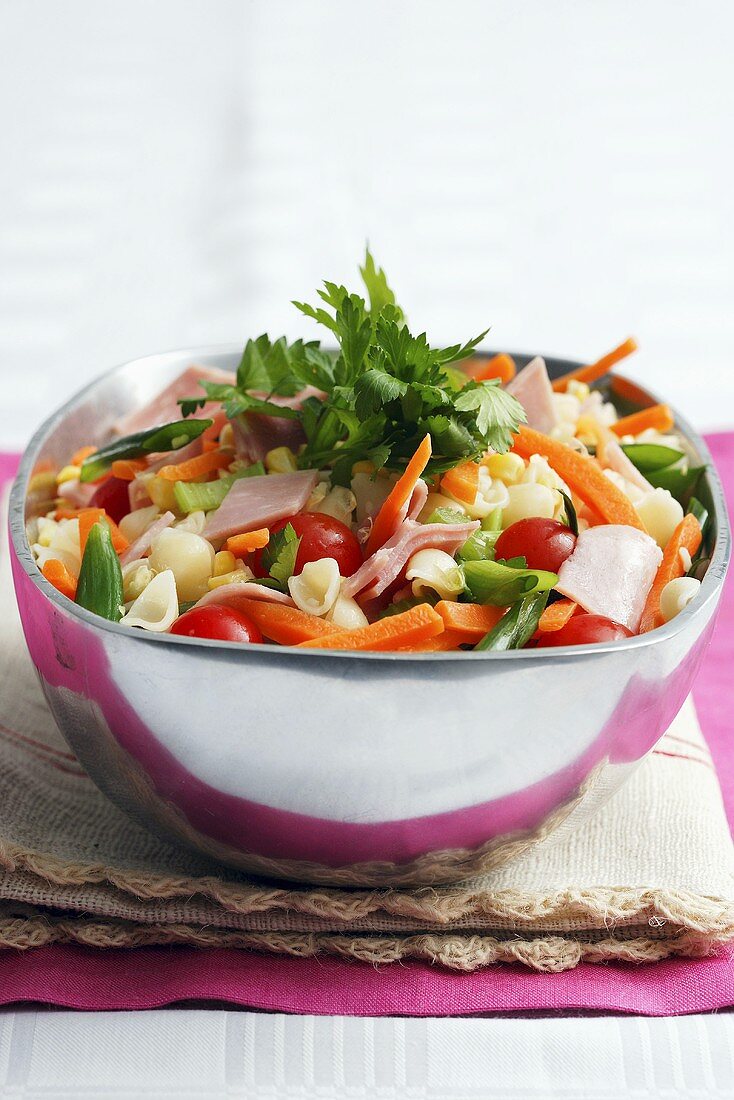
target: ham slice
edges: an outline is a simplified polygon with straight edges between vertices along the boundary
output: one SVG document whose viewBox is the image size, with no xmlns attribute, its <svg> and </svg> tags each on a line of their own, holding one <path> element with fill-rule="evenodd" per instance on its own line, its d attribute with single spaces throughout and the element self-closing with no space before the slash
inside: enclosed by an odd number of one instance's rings
<svg viewBox="0 0 734 1100">
<path fill-rule="evenodd" d="M 557 424 L 552 388 L 544 359 L 538 356 L 531 360 L 505 388 L 518 400 L 525 410 L 528 426 L 547 435 Z"/>
<path fill-rule="evenodd" d="M 153 541 L 160 533 L 174 522 L 175 517 L 173 513 L 168 511 L 152 523 L 120 556 L 120 562 L 123 566 L 144 556 L 150 548 Z"/>
<path fill-rule="evenodd" d="M 181 419 L 182 415 L 178 402 L 180 398 L 201 396 L 200 379 L 217 383 L 234 384 L 236 375 L 215 368 L 191 366 L 178 376 L 149 403 L 118 420 L 113 428 L 115 435 L 124 436 Z M 196 416 L 200 418 L 213 418 L 220 410 L 219 402 L 208 402 L 201 410 L 197 410 Z"/>
<path fill-rule="evenodd" d="M 300 422 L 296 420 L 276 417 L 261 413 L 249 412 L 232 421 L 237 455 L 251 464 L 263 460 L 268 451 L 284 445 L 294 451 L 306 440 Z M 314 396 L 323 399 L 324 393 L 314 387 L 309 386 L 292 397 L 254 393 L 253 395 L 269 400 L 273 404 L 298 410 L 307 398 Z"/>
<path fill-rule="evenodd" d="M 362 601 L 376 598 L 398 578 L 413 555 L 420 550 L 430 548 L 441 549 L 453 555 L 479 526 L 478 520 L 459 524 L 420 524 L 411 519 L 406 519 L 391 538 L 378 550 L 368 558 L 358 570 L 342 583 L 342 594 L 351 598 L 359 594 Z"/>
<path fill-rule="evenodd" d="M 653 492 L 653 487 L 632 462 L 613 438 L 608 438 L 605 442 L 602 455 L 598 456 L 603 467 L 611 469 L 645 492 Z"/>
<path fill-rule="evenodd" d="M 89 506 L 98 486 L 91 483 L 81 483 L 78 478 L 73 478 L 62 483 L 58 488 L 57 496 L 67 502 L 75 508 L 84 508 Z"/>
<path fill-rule="evenodd" d="M 289 606 L 295 606 L 294 602 L 290 596 L 282 592 L 254 582 L 243 581 L 220 586 L 207 593 L 197 602 L 196 606 L 221 605 L 229 607 L 239 611 L 243 600 L 258 600 L 277 603 Z"/>
<path fill-rule="evenodd" d="M 318 479 L 318 472 L 306 470 L 287 474 L 274 474 L 243 478 L 235 482 L 220 507 L 211 513 L 203 533 L 205 537 L 213 541 L 224 539 L 236 533 L 251 531 L 270 526 L 278 520 L 294 515 L 304 509 Z"/>
<path fill-rule="evenodd" d="M 556 590 L 579 604 L 585 611 L 612 619 L 634 632 L 638 630 L 644 605 L 662 558 L 662 552 L 653 539 L 643 532 L 628 525 L 606 525 L 594 527 L 580 533 L 573 553 L 560 568 Z"/>
</svg>

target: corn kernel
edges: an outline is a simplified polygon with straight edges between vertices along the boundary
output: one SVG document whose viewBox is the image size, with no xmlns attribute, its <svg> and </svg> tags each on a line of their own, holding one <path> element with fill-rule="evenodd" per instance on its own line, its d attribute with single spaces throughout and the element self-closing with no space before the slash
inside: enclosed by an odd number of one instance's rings
<svg viewBox="0 0 734 1100">
<path fill-rule="evenodd" d="M 589 396 L 590 392 L 590 388 L 588 384 L 577 380 L 572 380 L 568 383 L 567 392 L 576 397 L 579 401 L 584 402 Z"/>
<path fill-rule="evenodd" d="M 520 482 L 525 472 L 525 463 L 521 456 L 513 453 L 505 454 L 491 454 L 482 463 L 488 470 L 491 477 L 500 480 L 506 485 L 516 484 Z"/>
<path fill-rule="evenodd" d="M 210 590 L 214 590 L 218 587 L 235 583 L 245 583 L 253 578 L 251 571 L 244 569 L 236 569 L 226 573 L 219 575 L 212 576 L 207 582 Z"/>
<path fill-rule="evenodd" d="M 216 553 L 214 560 L 213 577 L 222 576 L 236 569 L 236 559 L 232 552 L 224 550 Z"/>
<path fill-rule="evenodd" d="M 56 480 L 59 485 L 65 482 L 77 479 L 80 477 L 81 470 L 79 466 L 71 465 L 67 465 L 61 469 L 57 475 Z"/>
<path fill-rule="evenodd" d="M 264 458 L 266 470 L 270 473 L 289 473 L 297 471 L 296 457 L 289 447 L 281 446 L 268 451 Z"/>
<path fill-rule="evenodd" d="M 220 449 L 234 449 L 235 442 L 232 424 L 228 421 L 221 430 L 219 437 L 219 445 Z"/>
<path fill-rule="evenodd" d="M 376 470 L 374 465 L 371 461 L 363 460 L 355 463 L 352 468 L 352 474 L 363 473 L 371 475 Z"/>
<path fill-rule="evenodd" d="M 155 476 L 147 482 L 147 489 L 150 497 L 153 502 L 161 512 L 170 511 L 176 512 L 178 508 L 175 497 L 174 490 L 175 483 L 159 477 Z"/>
</svg>

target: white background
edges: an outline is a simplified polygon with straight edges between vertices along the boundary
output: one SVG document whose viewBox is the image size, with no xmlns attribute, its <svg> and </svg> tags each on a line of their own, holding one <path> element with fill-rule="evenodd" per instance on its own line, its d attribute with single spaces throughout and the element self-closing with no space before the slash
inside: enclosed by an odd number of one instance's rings
<svg viewBox="0 0 734 1100">
<path fill-rule="evenodd" d="M 310 296 L 319 278 L 352 279 L 366 239 L 385 265 L 414 326 L 438 341 L 464 339 L 490 324 L 492 346 L 592 359 L 633 333 L 643 348 L 628 369 L 707 428 L 734 424 L 734 156 L 732 152 L 734 7 L 727 3 L 612 0 L 249 2 L 245 0 L 76 2 L 2 0 L 0 34 L 0 449 L 17 449 L 57 403 L 107 367 L 150 351 L 306 329 L 288 300 Z M 269 1017 L 191 1011 L 109 1017 L 19 1013 L 0 1020 L 0 1067 L 15 1095 L 52 1095 L 54 1082 L 69 1095 L 158 1095 L 164 1086 L 214 1095 L 334 1094 L 431 1096 L 510 1095 L 532 1096 L 725 1095 L 732 1079 L 731 1017 L 654 1022 L 544 1021 L 305 1023 Z M 404 1064 L 396 1055 L 383 1080 L 352 1050 L 382 1035 L 390 1051 L 433 1051 Z M 326 1036 L 336 1052 L 322 1079 L 313 1077 Z M 264 1042 L 278 1055 L 254 1061 Z"/>
</svg>

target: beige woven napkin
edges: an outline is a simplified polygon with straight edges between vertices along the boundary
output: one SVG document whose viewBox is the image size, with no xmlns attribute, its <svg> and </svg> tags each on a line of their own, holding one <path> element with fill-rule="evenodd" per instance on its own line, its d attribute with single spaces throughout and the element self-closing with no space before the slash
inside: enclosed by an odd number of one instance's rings
<svg viewBox="0 0 734 1100">
<path fill-rule="evenodd" d="M 274 883 L 241 875 L 153 837 L 109 803 L 88 778 L 54 725 L 27 653 L 15 605 L 5 545 L 0 556 L 0 947 L 29 948 L 53 942 L 76 942 L 101 947 L 177 943 L 238 947 L 304 956 L 328 952 L 379 962 L 421 957 L 467 971 L 496 961 L 521 961 L 542 970 L 564 970 L 583 960 L 655 960 L 672 954 L 703 955 L 734 936 L 734 853 L 715 773 L 690 700 L 660 744 L 621 790 L 584 829 L 559 831 L 502 868 L 452 887 L 389 890 L 331 889 Z"/>
</svg>

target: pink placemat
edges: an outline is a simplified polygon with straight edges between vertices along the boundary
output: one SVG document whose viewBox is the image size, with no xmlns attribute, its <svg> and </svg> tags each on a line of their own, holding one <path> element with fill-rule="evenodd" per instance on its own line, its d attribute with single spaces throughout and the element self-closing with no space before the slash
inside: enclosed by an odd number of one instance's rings
<svg viewBox="0 0 734 1100">
<path fill-rule="evenodd" d="M 546 974 L 506 965 L 462 975 L 420 963 L 376 967 L 336 958 L 292 959 L 222 949 L 150 948 L 122 951 L 102 951 L 74 946 L 56 946 L 23 953 L 6 952 L 0 955 L 0 1003 L 34 1001 L 82 1009 L 135 1009 L 161 1006 L 183 1000 L 216 1000 L 261 1009 L 312 1014 L 377 1015 L 436 1015 L 545 1010 L 598 1010 L 653 1015 L 672 1015 L 715 1010 L 734 1005 L 734 951 L 703 960 L 672 959 L 650 965 L 583 965 L 559 974 Z M 734 750 L 730 736 L 732 711 L 731 670 L 734 665 L 734 578 L 730 574 L 713 643 L 694 690 L 699 717 L 717 767 L 730 823 L 734 828 Z M 724 480 L 730 512 L 734 513 L 734 432 L 708 437 L 713 457 Z M 14 473 L 17 456 L 0 454 L 0 483 Z"/>
</svg>

